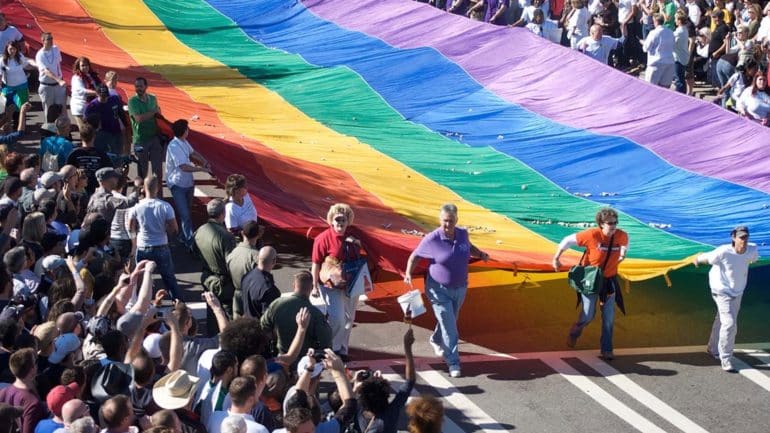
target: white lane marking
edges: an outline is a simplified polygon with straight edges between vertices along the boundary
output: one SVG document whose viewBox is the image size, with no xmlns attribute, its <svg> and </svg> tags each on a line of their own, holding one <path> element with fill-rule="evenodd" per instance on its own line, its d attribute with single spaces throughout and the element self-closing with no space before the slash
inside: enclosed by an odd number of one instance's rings
<svg viewBox="0 0 770 433">
<path fill-rule="evenodd" d="M 390 368 L 381 369 L 382 373 L 382 377 L 388 380 L 394 390 L 399 389 L 404 382 L 403 376 L 397 374 Z M 442 433 L 465 433 L 463 429 L 461 428 L 450 418 L 445 414 L 442 427 Z M 408 402 L 420 395 L 414 387 L 408 401 Z"/>
<path fill-rule="evenodd" d="M 484 354 L 469 354 L 461 355 L 461 363 L 486 362 L 508 362 L 512 360 L 537 360 L 569 358 L 584 356 L 594 356 L 599 352 L 593 348 L 585 350 L 557 351 L 513 353 L 502 353 L 492 352 Z M 692 346 L 650 347 L 619 349 L 614 350 L 615 356 L 634 356 L 674 354 L 705 353 L 705 347 L 702 345 Z M 429 364 L 442 363 L 441 359 L 434 356 L 419 356 L 414 358 L 418 369 L 432 369 Z M 770 350 L 770 343 L 736 344 L 736 351 Z M 365 360 L 353 363 L 352 365 L 368 366 L 379 365 L 386 366 L 392 364 L 394 358 L 383 358 L 379 359 Z"/>
<path fill-rule="evenodd" d="M 645 433 L 656 432 L 666 433 L 665 431 L 605 391 L 589 379 L 567 364 L 564 360 L 557 358 L 551 358 L 542 360 L 563 377 L 587 395 L 603 406 L 619 418 L 638 430 Z"/>
<path fill-rule="evenodd" d="M 763 363 L 752 367 L 760 367 L 770 367 L 770 353 L 762 351 L 756 350 L 737 350 L 734 352 L 742 353 L 750 356 L 762 362 Z"/>
<path fill-rule="evenodd" d="M 200 188 L 196 187 L 194 187 L 194 197 L 203 198 L 208 198 L 209 196 L 209 195 L 203 192 Z"/>
<path fill-rule="evenodd" d="M 577 358 L 585 363 L 623 391 L 635 399 L 684 432 L 690 432 L 707 433 L 707 430 L 698 425 L 670 406 L 634 382 L 626 376 L 605 362 L 595 357 L 589 356 L 582 356 Z"/>
<path fill-rule="evenodd" d="M 768 391 L 770 391 L 770 377 L 755 369 L 753 367 L 741 360 L 736 357 L 732 357 L 732 362 L 734 366 L 738 371 L 738 373 Z"/>
<path fill-rule="evenodd" d="M 468 419 L 470 423 L 478 427 L 485 426 L 479 429 L 483 432 L 494 432 L 507 431 L 507 429 L 498 423 L 474 403 L 466 396 L 456 389 L 450 381 L 443 377 L 441 373 L 432 370 L 430 371 L 421 371 L 417 373 L 423 381 L 431 386 L 450 404 L 460 411 Z"/>
</svg>

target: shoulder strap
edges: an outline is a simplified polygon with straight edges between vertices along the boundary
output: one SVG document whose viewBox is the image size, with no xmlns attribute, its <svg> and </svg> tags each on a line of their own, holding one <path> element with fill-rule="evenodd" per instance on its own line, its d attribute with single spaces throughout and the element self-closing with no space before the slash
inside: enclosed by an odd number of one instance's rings
<svg viewBox="0 0 770 433">
<path fill-rule="evenodd" d="M 601 268 L 603 272 L 606 267 L 608 262 L 611 254 L 612 254 L 612 249 L 614 237 L 614 232 L 610 238 L 609 246 L 607 252 L 607 254 L 603 263 L 603 264 Z"/>
</svg>

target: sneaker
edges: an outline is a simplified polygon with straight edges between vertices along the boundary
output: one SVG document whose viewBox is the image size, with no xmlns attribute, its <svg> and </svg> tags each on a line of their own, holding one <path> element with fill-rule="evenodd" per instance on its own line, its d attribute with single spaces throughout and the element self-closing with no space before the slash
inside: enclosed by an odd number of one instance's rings
<svg viewBox="0 0 770 433">
<path fill-rule="evenodd" d="M 461 377 L 461 371 L 459 366 L 450 366 L 449 369 L 449 373 L 450 377 L 454 378 L 458 378 Z"/>
<path fill-rule="evenodd" d="M 729 372 L 737 372 L 737 371 L 730 360 L 728 359 L 724 359 L 722 360 L 721 361 L 721 366 L 724 371 Z"/>
<path fill-rule="evenodd" d="M 607 351 L 609 352 L 601 352 L 601 356 L 600 357 L 605 360 L 610 361 L 614 359 L 614 353 L 611 351 Z"/>
<path fill-rule="evenodd" d="M 571 335 L 568 335 L 566 343 L 567 347 L 572 348 L 573 348 L 577 345 L 576 344 L 578 337 L 574 336 L 570 334 Z"/>
<path fill-rule="evenodd" d="M 444 351 L 440 344 L 439 344 L 435 342 L 431 339 L 429 337 L 429 343 L 433 349 L 435 356 L 444 358 L 443 357 L 444 355 Z"/>
</svg>

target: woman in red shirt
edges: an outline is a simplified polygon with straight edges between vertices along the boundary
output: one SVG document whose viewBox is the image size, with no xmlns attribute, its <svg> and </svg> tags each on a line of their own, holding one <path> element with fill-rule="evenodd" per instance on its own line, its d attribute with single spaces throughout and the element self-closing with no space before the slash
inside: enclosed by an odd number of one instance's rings
<svg viewBox="0 0 770 433">
<path fill-rule="evenodd" d="M 352 226 L 354 215 L 352 208 L 348 205 L 343 203 L 338 203 L 331 206 L 327 214 L 328 228 L 314 239 L 312 254 L 312 266 L 311 270 L 314 286 L 312 296 L 322 296 L 327 307 L 327 316 L 332 332 L 332 350 L 343 358 L 347 358 L 351 330 L 355 315 L 358 297 L 348 297 L 344 276 L 341 271 L 345 262 L 361 259 L 360 252 L 362 248 L 361 233 L 358 229 Z"/>
</svg>

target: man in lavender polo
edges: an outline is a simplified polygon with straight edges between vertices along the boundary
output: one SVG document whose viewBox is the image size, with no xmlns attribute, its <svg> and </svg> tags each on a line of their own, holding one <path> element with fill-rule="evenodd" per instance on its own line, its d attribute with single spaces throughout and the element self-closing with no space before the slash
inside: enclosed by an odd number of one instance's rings
<svg viewBox="0 0 770 433">
<path fill-rule="evenodd" d="M 457 319 L 466 294 L 468 282 L 468 263 L 471 256 L 487 261 L 490 257 L 470 243 L 467 229 L 457 227 L 458 211 L 454 204 L 444 204 L 439 215 L 440 227 L 425 236 L 409 258 L 406 267 L 404 283 L 412 285 L 412 273 L 419 257 L 429 260 L 428 274 L 426 277 L 425 292 L 431 303 L 437 320 L 437 325 L 429 341 L 437 356 L 443 357 L 449 368 L 450 377 L 461 377 L 458 337 Z"/>
</svg>

